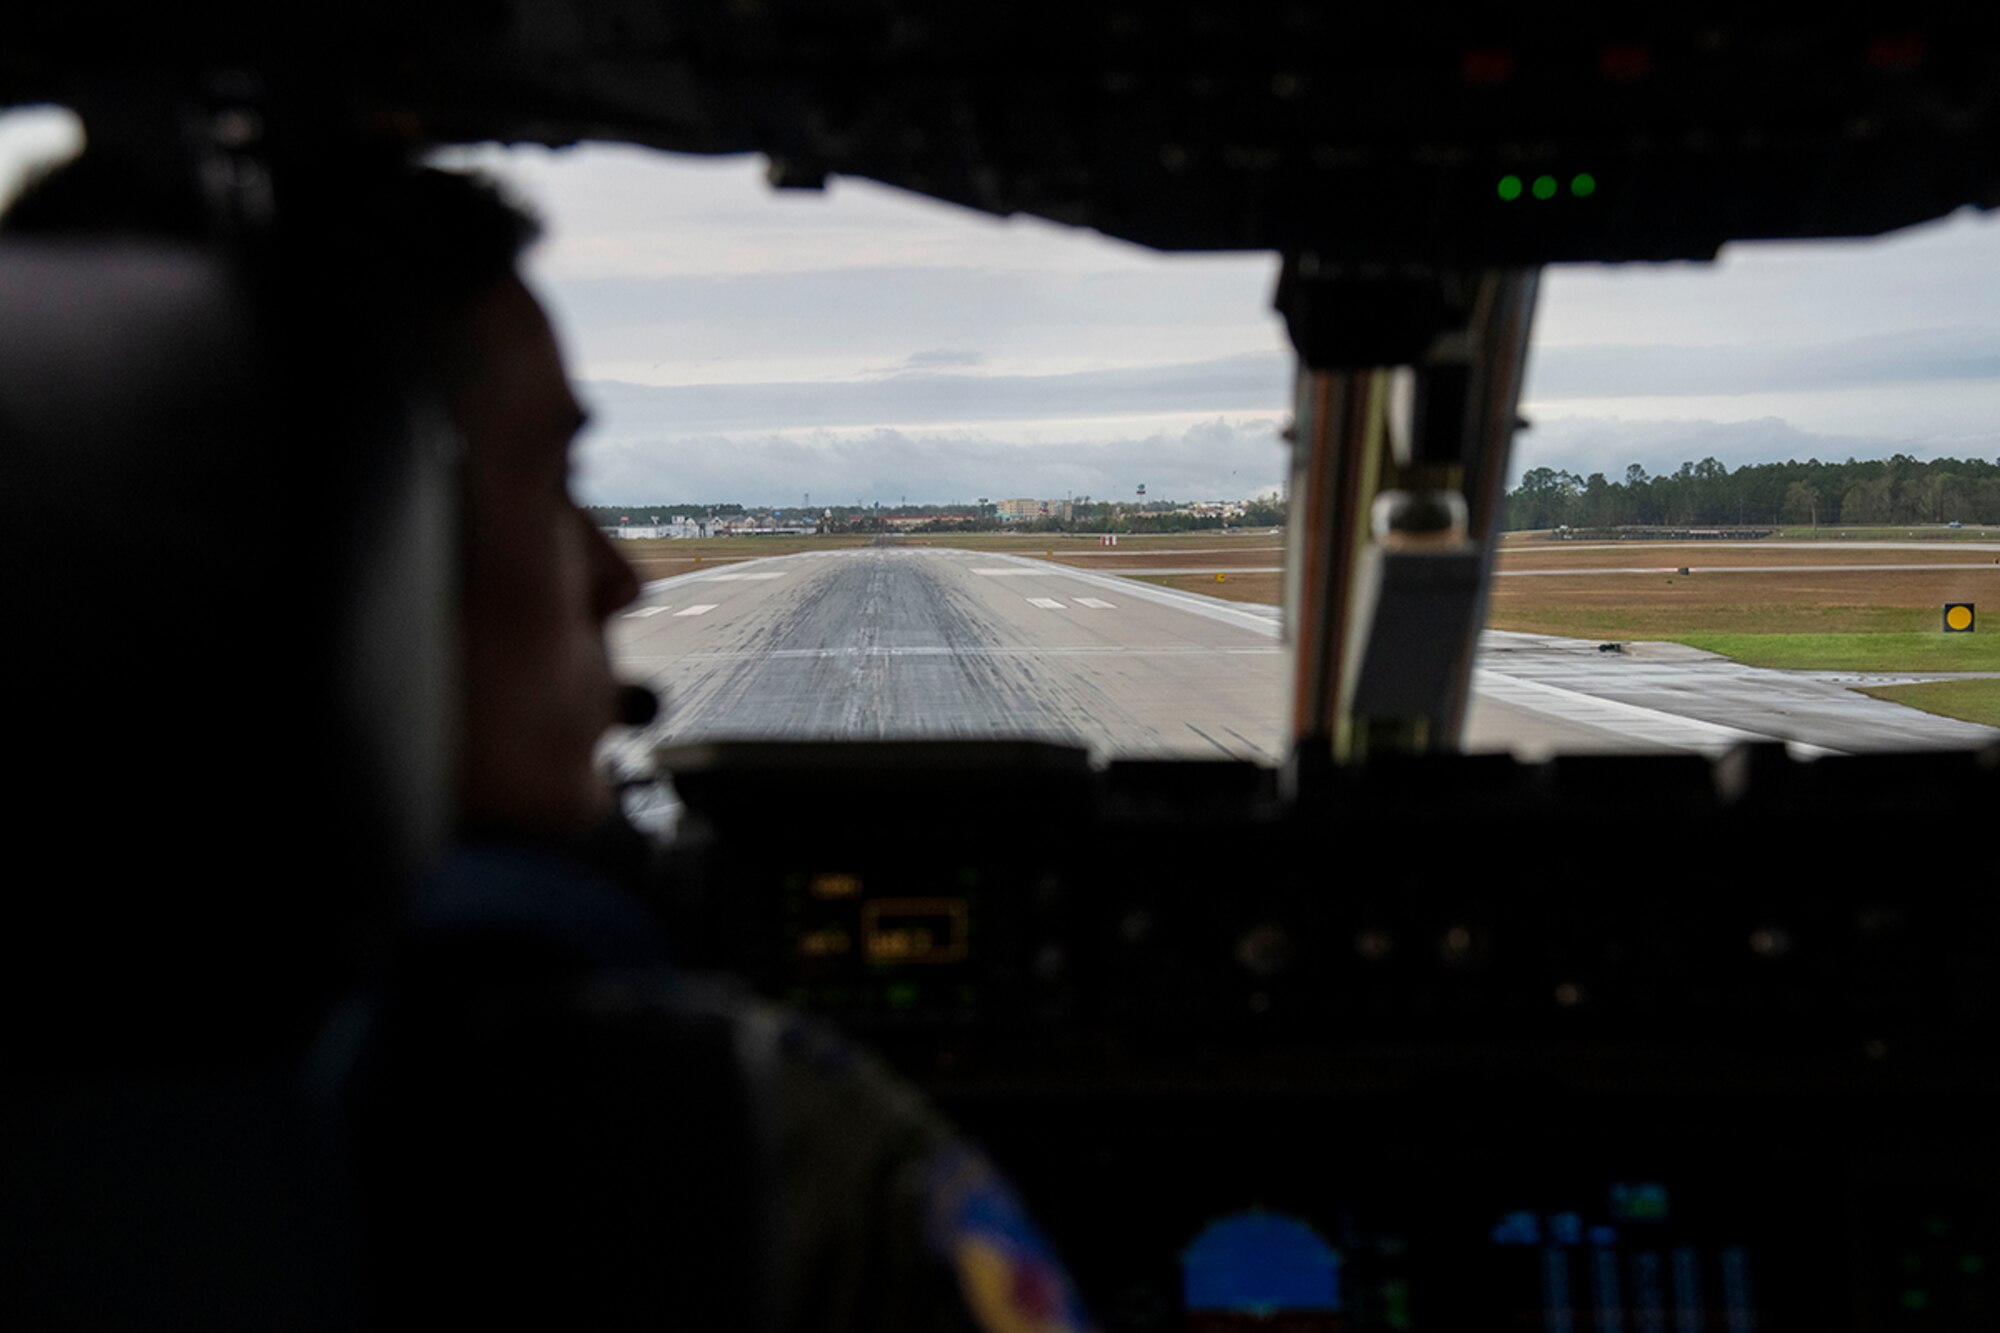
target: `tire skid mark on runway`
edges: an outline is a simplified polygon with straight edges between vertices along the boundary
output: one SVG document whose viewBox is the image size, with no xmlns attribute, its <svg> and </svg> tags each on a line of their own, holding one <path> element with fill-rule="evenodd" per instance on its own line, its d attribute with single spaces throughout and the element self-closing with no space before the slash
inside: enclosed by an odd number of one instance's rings
<svg viewBox="0 0 2000 1333">
<path fill-rule="evenodd" d="M 664 673 L 671 678 L 692 667 L 694 679 L 680 685 L 666 731 L 669 736 L 707 735 L 860 738 L 894 735 L 995 736 L 1049 731 L 1035 694 L 977 652 L 999 644 L 977 619 L 966 615 L 945 596 L 939 574 L 920 561 L 896 560 L 875 552 L 858 552 L 849 558 L 822 563 L 769 603 L 750 628 L 702 653 L 685 655 Z"/>
<path fill-rule="evenodd" d="M 1225 732 L 1241 744 L 1246 755 L 1265 763 L 1276 764 L 1282 762 L 1282 756 L 1271 752 L 1232 728 L 1222 728 Z"/>
<path fill-rule="evenodd" d="M 1227 757 L 1234 758 L 1241 757 L 1234 749 L 1213 737 L 1192 722 L 1186 722 L 1186 729 L 1199 737 Z"/>
<path fill-rule="evenodd" d="M 1211 753 L 1266 759 L 1279 743 L 1278 718 L 1261 716 L 1256 689 L 1235 686 L 1274 677 L 1283 651 L 1260 635 L 1245 643 L 1123 643 L 1116 634 L 1093 633 L 1087 642 L 1035 643 L 1028 622 L 997 618 L 963 561 L 868 549 L 840 559 L 798 563 L 797 578 L 773 584 L 755 607 L 713 617 L 698 651 L 622 654 L 621 667 L 648 672 L 668 696 L 668 712 L 650 733 L 654 740 L 714 738 L 1031 737 L 1085 744 L 1101 752 L 1133 755 Z M 1245 738 L 1269 725 L 1273 736 L 1263 747 Z M 1097 618 L 1107 632 L 1125 623 L 1123 615 Z M 1215 660 L 1215 669 L 1189 676 L 1201 659 Z"/>
</svg>

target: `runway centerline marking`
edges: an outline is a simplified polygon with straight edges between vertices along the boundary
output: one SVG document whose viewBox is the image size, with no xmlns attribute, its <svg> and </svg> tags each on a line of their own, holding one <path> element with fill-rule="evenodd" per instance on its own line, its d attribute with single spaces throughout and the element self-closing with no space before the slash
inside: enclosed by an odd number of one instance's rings
<svg viewBox="0 0 2000 1333">
<path fill-rule="evenodd" d="M 696 616 L 704 614 L 716 608 L 718 604 L 695 604 L 675 613 L 676 617 Z"/>
<path fill-rule="evenodd" d="M 1063 603 L 1057 599 L 1042 597 L 1030 597 L 1026 599 L 1030 604 L 1046 609 L 1057 610 L 1066 609 Z"/>
<path fill-rule="evenodd" d="M 721 573 L 703 576 L 698 581 L 728 581 L 777 579 L 784 576 L 783 571 L 771 572 Z"/>
<path fill-rule="evenodd" d="M 1084 597 L 1079 597 L 1074 599 L 1078 605 L 1095 609 L 1116 609 L 1114 604 L 1096 598 Z"/>
<path fill-rule="evenodd" d="M 624 618 L 649 618 L 671 609 L 670 603 L 661 605 L 642 608 L 625 613 Z"/>
<path fill-rule="evenodd" d="M 999 567 L 972 568 L 969 572 L 975 575 L 993 577 L 1026 577 L 1039 576 L 1058 571 L 1033 568 Z"/>
</svg>

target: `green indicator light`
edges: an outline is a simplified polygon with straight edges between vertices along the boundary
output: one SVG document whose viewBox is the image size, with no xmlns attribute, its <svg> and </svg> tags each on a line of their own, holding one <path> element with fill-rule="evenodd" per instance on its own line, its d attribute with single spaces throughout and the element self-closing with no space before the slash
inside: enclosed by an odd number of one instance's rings
<svg viewBox="0 0 2000 1333">
<path fill-rule="evenodd" d="M 1545 175 L 1535 178 L 1531 188 L 1534 197 L 1540 200 L 1546 200 L 1553 197 L 1557 189 L 1557 181 L 1553 176 Z"/>
<path fill-rule="evenodd" d="M 1959 1265 L 1960 1270 L 1964 1275 L 1975 1276 L 1984 1271 L 1985 1267 L 1984 1257 L 1977 1255 L 1966 1255 L 1961 1258 Z"/>
<path fill-rule="evenodd" d="M 901 982 L 892 984 L 887 988 L 886 999 L 890 1007 L 899 1009 L 912 1007 L 919 1001 L 919 988 L 913 983 Z"/>
<path fill-rule="evenodd" d="M 1928 1292 L 1921 1290 L 1907 1290 L 1902 1295 L 1902 1303 L 1905 1308 L 1914 1311 L 1920 1311 L 1926 1309 L 1929 1303 Z"/>
<path fill-rule="evenodd" d="M 1933 1217 L 1925 1220 L 1923 1228 L 1925 1234 L 1934 1238 L 1940 1238 L 1948 1234 L 1950 1227 L 1944 1218 Z"/>
<path fill-rule="evenodd" d="M 1587 197 L 1594 193 L 1596 186 L 1595 178 L 1587 173 L 1579 173 L 1572 179 L 1570 188 L 1573 196 L 1580 198 Z"/>
<path fill-rule="evenodd" d="M 1502 200 L 1511 202 L 1521 195 L 1523 188 L 1523 184 L 1520 177 L 1510 174 L 1502 177 L 1497 186 L 1497 193 Z"/>
</svg>

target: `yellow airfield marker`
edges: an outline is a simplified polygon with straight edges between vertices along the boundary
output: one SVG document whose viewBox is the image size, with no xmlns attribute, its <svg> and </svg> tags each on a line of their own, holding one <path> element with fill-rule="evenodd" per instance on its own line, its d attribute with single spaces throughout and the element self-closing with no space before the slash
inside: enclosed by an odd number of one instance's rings
<svg viewBox="0 0 2000 1333">
<path fill-rule="evenodd" d="M 1943 607 L 1944 632 L 1973 632 L 1975 627 L 1975 604 L 1965 603 L 1947 604 Z"/>
</svg>

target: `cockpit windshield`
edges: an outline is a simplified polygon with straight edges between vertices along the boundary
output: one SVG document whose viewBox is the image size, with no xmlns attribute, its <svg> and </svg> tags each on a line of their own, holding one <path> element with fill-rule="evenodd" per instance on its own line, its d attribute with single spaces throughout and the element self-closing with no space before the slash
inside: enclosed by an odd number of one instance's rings
<svg viewBox="0 0 2000 1333">
<path fill-rule="evenodd" d="M 1265 254 L 1167 255 L 1032 218 L 997 219 L 853 179 L 811 192 L 769 190 L 756 159 L 684 159 L 627 148 L 454 150 L 445 160 L 494 171 L 546 216 L 550 234 L 531 262 L 594 416 L 574 488 L 646 583 L 612 630 L 621 669 L 661 691 L 669 706 L 645 739 L 1031 737 L 1084 743 L 1101 756 L 1229 757 L 1274 764 L 1288 748 L 1282 596 L 1294 363 L 1271 299 L 1277 260 Z M 1563 266 L 1544 279 L 1465 745 L 1534 755 L 1573 750 L 1724 749 L 1748 739 L 1785 740 L 1800 754 L 1983 744 L 2000 724 L 2000 649 L 1954 623 L 2000 603 L 2000 330 L 1990 315 L 2000 267 L 1993 222 L 1966 215 L 1872 242 L 1729 246 L 1715 265 Z"/>
</svg>

